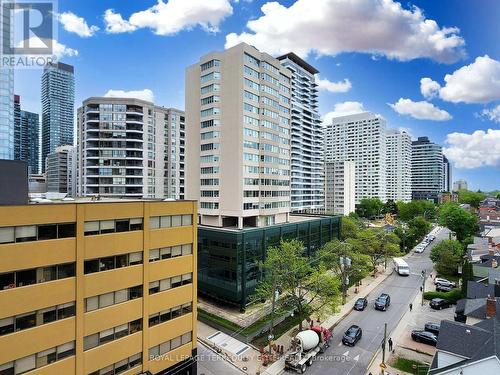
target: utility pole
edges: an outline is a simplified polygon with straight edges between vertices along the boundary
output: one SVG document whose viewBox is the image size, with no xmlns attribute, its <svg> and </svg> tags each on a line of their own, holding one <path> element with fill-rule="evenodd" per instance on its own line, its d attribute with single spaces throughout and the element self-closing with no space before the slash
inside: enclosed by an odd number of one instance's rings
<svg viewBox="0 0 500 375">
<path fill-rule="evenodd" d="M 386 345 L 387 337 L 387 323 L 385 323 L 384 326 L 384 337 L 382 343 L 382 362 L 380 368 L 381 366 L 382 372 L 381 370 L 382 375 L 384 374 L 385 362 Z"/>
<path fill-rule="evenodd" d="M 342 284 L 342 304 L 346 303 L 347 292 L 347 288 L 349 281 L 348 275 L 348 271 L 351 266 L 351 260 L 349 257 L 345 256 L 341 256 L 340 259 L 341 274 Z"/>
<path fill-rule="evenodd" d="M 275 307 L 276 301 L 276 296 L 277 292 L 276 287 L 276 281 L 274 277 L 274 271 L 270 271 L 273 272 L 272 281 L 273 279 L 272 288 L 272 303 L 270 327 L 268 339 L 269 341 L 269 354 L 272 354 L 272 342 L 274 338 L 273 332 L 274 324 Z"/>
<path fill-rule="evenodd" d="M 421 302 L 421 306 L 425 305 L 424 304 L 424 298 L 425 288 L 426 274 L 426 270 L 423 270 L 422 273 L 422 291 Z"/>
</svg>

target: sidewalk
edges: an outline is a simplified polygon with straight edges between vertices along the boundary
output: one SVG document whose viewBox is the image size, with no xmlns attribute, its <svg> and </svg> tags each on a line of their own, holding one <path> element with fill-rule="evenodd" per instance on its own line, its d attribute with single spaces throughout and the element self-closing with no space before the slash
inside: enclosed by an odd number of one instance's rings
<svg viewBox="0 0 500 375">
<path fill-rule="evenodd" d="M 362 280 L 361 284 L 358 288 L 358 293 L 355 293 L 355 286 L 351 287 L 348 291 L 348 295 L 346 299 L 346 303 L 340 308 L 339 312 L 331 316 L 319 324 L 330 329 L 334 327 L 346 316 L 352 311 L 354 302 L 357 298 L 366 297 L 381 283 L 392 273 L 392 267 L 388 266 L 386 270 L 378 273 L 376 277 L 368 276 Z M 266 375 L 277 375 L 282 373 L 284 369 L 284 358 L 281 358 L 271 365 L 263 374 Z M 276 345 L 283 345 L 286 351 L 289 347 L 291 340 L 296 333 L 296 326 L 283 335 L 276 341 Z M 307 322 L 304 322 L 304 327 L 308 326 Z"/>
</svg>

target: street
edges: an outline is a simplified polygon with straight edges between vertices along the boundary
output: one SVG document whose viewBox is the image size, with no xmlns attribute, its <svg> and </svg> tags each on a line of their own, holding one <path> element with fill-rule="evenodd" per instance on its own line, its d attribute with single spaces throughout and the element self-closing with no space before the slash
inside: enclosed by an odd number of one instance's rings
<svg viewBox="0 0 500 375">
<path fill-rule="evenodd" d="M 410 276 L 406 277 L 400 276 L 394 273 L 381 283 L 368 297 L 368 307 L 363 311 L 353 311 L 334 329 L 332 346 L 307 369 L 307 374 L 326 374 L 365 375 L 368 366 L 373 356 L 381 346 L 384 334 L 384 324 L 387 323 L 388 338 L 409 306 L 410 301 L 414 299 L 422 284 L 421 271 L 425 269 L 428 276 L 432 270 L 432 263 L 429 258 L 430 249 L 436 244 L 443 240 L 448 238 L 448 229 L 443 229 L 437 235 L 435 241 L 425 249 L 424 253 L 418 254 L 413 253 L 405 259 L 410 267 Z M 363 331 L 362 339 L 353 347 L 344 346 L 341 341 L 344 332 L 353 324 L 360 326 Z M 387 311 L 376 311 L 373 306 L 374 300 L 382 293 L 388 293 L 391 298 L 391 304 Z M 387 267 L 392 267 L 392 263 L 388 263 Z"/>
</svg>

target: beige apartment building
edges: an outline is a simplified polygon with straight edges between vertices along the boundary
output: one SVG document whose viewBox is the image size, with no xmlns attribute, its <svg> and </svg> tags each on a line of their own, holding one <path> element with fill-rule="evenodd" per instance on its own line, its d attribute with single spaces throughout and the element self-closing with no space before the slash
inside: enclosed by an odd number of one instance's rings
<svg viewBox="0 0 500 375">
<path fill-rule="evenodd" d="M 81 375 L 194 374 L 197 368 L 192 356 L 196 355 L 197 244 L 196 203 L 191 201 L 105 200 L 96 203 L 88 199 L 72 202 L 0 206 L 0 374 L 53 375 Z"/>
<path fill-rule="evenodd" d="M 186 198 L 199 201 L 199 224 L 217 227 L 259 227 L 287 222 L 290 210 L 290 122 L 291 72 L 276 59 L 244 43 L 223 51 L 210 53 L 202 57 L 199 62 L 186 69 Z"/>
</svg>

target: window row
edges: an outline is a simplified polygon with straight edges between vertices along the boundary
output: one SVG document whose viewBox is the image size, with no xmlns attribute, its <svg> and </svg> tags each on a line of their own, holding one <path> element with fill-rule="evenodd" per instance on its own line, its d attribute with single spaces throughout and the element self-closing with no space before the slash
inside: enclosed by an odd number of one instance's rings
<svg viewBox="0 0 500 375">
<path fill-rule="evenodd" d="M 153 249 L 150 250 L 149 261 L 151 262 L 181 256 L 188 255 L 192 255 L 192 244 L 184 244 L 182 245 Z"/>
<path fill-rule="evenodd" d="M 88 350 L 93 348 L 104 344 L 132 334 L 138 332 L 142 330 L 142 319 L 138 319 L 133 321 L 108 329 L 84 337 L 84 350 Z"/>
<path fill-rule="evenodd" d="M 214 92 L 219 92 L 220 90 L 220 85 L 216 83 L 201 87 L 201 93 L 202 95 L 207 93 Z"/>
<path fill-rule="evenodd" d="M 201 117 L 208 117 L 206 116 L 216 115 L 220 113 L 220 108 L 216 107 L 212 107 L 214 108 L 209 108 L 201 111 L 200 114 Z"/>
<path fill-rule="evenodd" d="M 84 273 L 87 274 L 110 270 L 140 264 L 142 264 L 143 260 L 143 252 L 135 252 L 131 253 L 118 255 L 100 258 L 85 260 L 84 265 Z"/>
<path fill-rule="evenodd" d="M 202 121 L 200 125 L 202 129 L 204 128 L 216 126 L 220 125 L 220 120 L 218 119 L 212 119 L 210 120 Z"/>
<path fill-rule="evenodd" d="M 187 332 L 187 333 L 150 348 L 149 351 L 149 360 L 155 360 L 158 356 L 166 353 L 192 341 L 192 332 Z"/>
<path fill-rule="evenodd" d="M 220 72 L 212 72 L 205 75 L 202 75 L 200 78 L 200 82 L 203 83 L 212 80 L 219 80 L 221 76 Z"/>
<path fill-rule="evenodd" d="M 132 287 L 95 296 L 89 297 L 85 299 L 85 311 L 87 312 L 92 311 L 110 306 L 124 302 L 142 297 L 142 285 Z"/>
<path fill-rule="evenodd" d="M 201 144 L 200 146 L 200 150 L 202 151 L 206 151 L 215 150 L 219 149 L 219 143 L 208 143 L 206 144 Z"/>
<path fill-rule="evenodd" d="M 203 174 L 215 174 L 219 173 L 219 168 L 218 166 L 214 166 L 212 167 L 204 167 L 200 168 L 200 173 Z"/>
<path fill-rule="evenodd" d="M 192 225 L 192 214 L 184 214 L 186 215 L 181 215 L 159 216 L 154 216 L 150 217 L 150 228 L 153 229 L 164 228 L 171 227 L 186 226 Z"/>
<path fill-rule="evenodd" d="M 105 234 L 108 233 L 123 232 L 141 230 L 143 229 L 143 218 L 128 218 L 126 219 L 118 219 L 94 221 L 89 221 L 85 222 L 84 227 L 84 233 L 86 236 L 91 235 Z"/>
<path fill-rule="evenodd" d="M 204 98 L 201 99 L 201 105 L 205 105 L 210 104 L 216 102 L 220 102 L 220 96 L 214 95 Z"/>
<path fill-rule="evenodd" d="M 115 375 L 120 374 L 126 371 L 142 364 L 142 352 L 131 356 L 113 364 L 101 369 L 88 374 L 89 375 Z"/>
<path fill-rule="evenodd" d="M 68 263 L 22 270 L 14 271 L 0 274 L 0 291 L 3 290 L 51 281 L 75 276 L 75 264 L 74 262 Z"/>
<path fill-rule="evenodd" d="M 5 243 L 13 243 L 53 239 L 75 237 L 76 229 L 76 223 L 61 223 L 57 224 L 49 224 L 31 225 L 11 227 L 0 227 L 0 244 Z"/>
<path fill-rule="evenodd" d="M 218 186 L 219 184 L 219 179 L 201 179 L 200 182 L 201 186 Z"/>
<path fill-rule="evenodd" d="M 149 294 L 155 294 L 167 290 L 182 286 L 183 285 L 190 284 L 192 281 L 192 273 L 188 273 L 179 275 L 152 282 L 149 283 Z"/>
<path fill-rule="evenodd" d="M 71 342 L 60 345 L 16 360 L 11 362 L 0 365 L 0 374 L 4 375 L 16 375 L 25 373 L 32 370 L 37 369 L 75 354 L 75 342 L 71 340 Z"/>
<path fill-rule="evenodd" d="M 205 202 L 201 201 L 200 204 L 200 208 L 203 209 L 219 209 L 219 203 L 217 202 Z"/>
<path fill-rule="evenodd" d="M 75 301 L 46 308 L 6 318 L 0 319 L 0 336 L 27 329 L 70 317 L 75 315 Z"/>
<path fill-rule="evenodd" d="M 214 59 L 202 64 L 201 65 L 201 71 L 203 71 L 209 69 L 213 67 L 217 67 L 220 66 L 220 60 Z"/>
<path fill-rule="evenodd" d="M 149 316 L 149 327 L 151 327 L 170 320 L 174 319 L 183 315 L 188 314 L 192 312 L 192 302 L 187 303 L 173 307 L 169 309 L 164 310 Z"/>
</svg>

